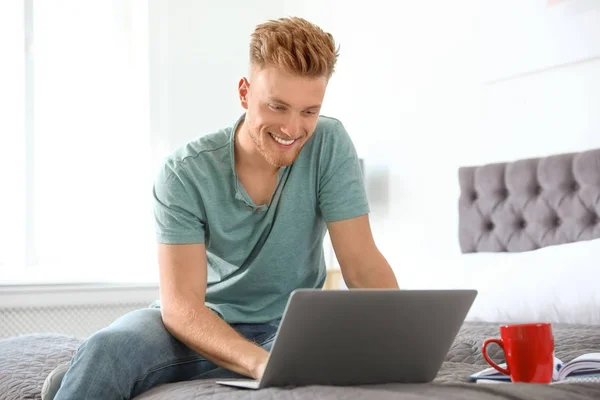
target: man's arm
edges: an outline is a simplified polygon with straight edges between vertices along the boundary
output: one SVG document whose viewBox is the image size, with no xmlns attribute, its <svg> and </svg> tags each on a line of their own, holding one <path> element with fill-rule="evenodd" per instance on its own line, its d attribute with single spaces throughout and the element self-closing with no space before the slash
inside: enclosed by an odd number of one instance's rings
<svg viewBox="0 0 600 400">
<path fill-rule="evenodd" d="M 218 365 L 243 375 L 258 379 L 262 376 L 269 352 L 240 335 L 230 326 L 205 305 L 205 298 L 207 282 L 207 265 L 205 244 L 168 245 L 158 244 L 158 253 L 160 276 L 160 290 L 162 319 L 165 326 L 172 335 L 207 359 Z"/>
<path fill-rule="evenodd" d="M 348 288 L 399 288 L 396 278 L 390 266 L 375 244 L 369 222 L 368 214 L 354 218 L 328 223 L 328 229 L 332 244 L 341 269 L 344 280 Z"/>
</svg>

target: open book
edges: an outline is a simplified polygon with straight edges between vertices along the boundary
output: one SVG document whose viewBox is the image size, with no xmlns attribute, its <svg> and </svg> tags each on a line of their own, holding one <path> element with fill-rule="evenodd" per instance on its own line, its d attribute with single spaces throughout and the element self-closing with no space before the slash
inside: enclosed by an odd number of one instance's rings
<svg viewBox="0 0 600 400">
<path fill-rule="evenodd" d="M 555 357 L 554 362 L 553 381 L 556 382 L 582 380 L 590 381 L 592 380 L 600 382 L 600 353 L 589 353 L 580 356 L 567 363 L 563 363 L 562 361 Z M 469 378 L 473 381 L 485 381 L 510 382 L 510 377 L 501 373 L 492 367 L 490 367 L 473 374 Z M 506 362 L 498 365 L 503 368 L 506 368 Z"/>
</svg>

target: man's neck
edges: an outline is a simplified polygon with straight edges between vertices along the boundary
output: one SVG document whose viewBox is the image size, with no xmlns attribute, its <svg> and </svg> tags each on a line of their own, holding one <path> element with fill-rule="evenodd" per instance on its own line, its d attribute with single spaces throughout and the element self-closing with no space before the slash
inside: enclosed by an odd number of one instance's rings
<svg viewBox="0 0 600 400">
<path fill-rule="evenodd" d="M 235 133 L 234 148 L 234 152 L 236 169 L 237 173 L 251 171 L 256 175 L 267 176 L 277 175 L 279 169 L 266 161 L 259 151 L 255 147 L 244 122 L 242 122 L 238 127 Z"/>
</svg>

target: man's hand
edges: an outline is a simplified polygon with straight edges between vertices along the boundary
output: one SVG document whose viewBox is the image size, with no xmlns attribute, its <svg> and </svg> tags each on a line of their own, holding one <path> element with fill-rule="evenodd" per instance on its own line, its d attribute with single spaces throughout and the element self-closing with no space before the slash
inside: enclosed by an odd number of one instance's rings
<svg viewBox="0 0 600 400">
<path fill-rule="evenodd" d="M 222 367 L 242 375 L 258 379 L 262 376 L 269 355 L 268 351 L 242 336 L 211 310 L 205 306 L 205 299 L 207 276 L 206 250 L 204 244 L 174 245 L 159 244 L 160 290 L 162 319 L 165 326 L 172 335 L 208 360 Z"/>
<path fill-rule="evenodd" d="M 261 380 L 265 370 L 268 359 L 268 351 L 267 353 L 265 349 L 266 355 L 266 356 L 264 360 L 259 362 L 254 370 L 252 374 L 252 377 L 257 380 Z"/>
</svg>

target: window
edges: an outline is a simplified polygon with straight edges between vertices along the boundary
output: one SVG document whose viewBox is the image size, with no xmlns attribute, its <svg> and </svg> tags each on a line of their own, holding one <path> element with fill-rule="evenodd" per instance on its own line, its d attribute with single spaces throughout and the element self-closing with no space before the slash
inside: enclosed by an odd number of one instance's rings
<svg viewBox="0 0 600 400">
<path fill-rule="evenodd" d="M 147 3 L 132 0 L 83 2 L 74 0 L 38 1 L 4 1 L 0 6 L 1 61 L 0 66 L 0 174 L 2 189 L 0 199 L 0 283 L 25 282 L 157 281 L 151 201 L 152 179 L 149 102 L 148 27 Z"/>
</svg>

